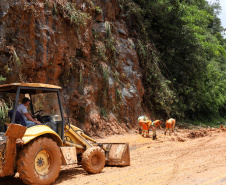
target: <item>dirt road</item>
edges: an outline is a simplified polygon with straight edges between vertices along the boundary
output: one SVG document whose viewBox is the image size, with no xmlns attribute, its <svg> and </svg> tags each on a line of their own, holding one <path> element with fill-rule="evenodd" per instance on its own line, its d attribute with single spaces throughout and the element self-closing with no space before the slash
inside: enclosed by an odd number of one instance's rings
<svg viewBox="0 0 226 185">
<path fill-rule="evenodd" d="M 158 140 L 154 141 L 150 138 L 146 138 L 134 133 L 123 135 L 117 135 L 102 139 L 98 139 L 99 142 L 129 142 L 130 144 L 131 166 L 125 167 L 105 167 L 103 171 L 99 174 L 89 175 L 81 168 L 77 166 L 63 167 L 57 180 L 53 185 L 75 185 L 79 184 L 100 185 L 133 185 L 137 184 L 148 185 L 152 184 L 165 185 L 217 185 L 221 185 L 226 184 L 226 129 L 208 129 L 200 131 L 179 130 L 171 136 L 165 136 L 162 131 L 158 130 L 157 134 Z M 15 179 L 1 181 L 0 184 L 24 185 L 18 178 L 13 178 Z"/>
</svg>

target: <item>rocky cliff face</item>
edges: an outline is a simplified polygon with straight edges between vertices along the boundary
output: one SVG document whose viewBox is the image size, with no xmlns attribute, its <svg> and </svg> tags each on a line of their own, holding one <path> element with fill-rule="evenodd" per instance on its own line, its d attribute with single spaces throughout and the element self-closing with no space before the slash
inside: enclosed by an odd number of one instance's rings
<svg viewBox="0 0 226 185">
<path fill-rule="evenodd" d="M 142 113 L 141 103 L 144 90 L 141 80 L 142 76 L 136 51 L 133 39 L 129 37 L 129 30 L 127 30 L 123 14 L 120 9 L 119 3 L 115 0 L 96 0 L 92 1 L 86 0 L 43 0 L 36 1 L 32 0 L 0 0 L 0 74 L 7 79 L 1 83 L 24 82 L 31 82 L 55 84 L 63 87 L 62 93 L 66 96 L 72 122 L 84 130 L 91 135 L 96 135 L 103 136 L 107 134 L 122 133 L 135 126 L 137 121 L 137 117 Z"/>
</svg>

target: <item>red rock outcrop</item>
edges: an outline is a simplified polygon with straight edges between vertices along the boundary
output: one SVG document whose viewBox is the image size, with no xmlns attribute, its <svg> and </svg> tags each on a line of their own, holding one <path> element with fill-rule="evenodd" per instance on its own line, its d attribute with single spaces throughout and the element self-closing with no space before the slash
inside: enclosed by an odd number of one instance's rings
<svg viewBox="0 0 226 185">
<path fill-rule="evenodd" d="M 6 81 L 1 83 L 24 82 L 31 82 L 55 84 L 63 87 L 62 93 L 66 95 L 70 112 L 70 117 L 74 124 L 80 127 L 91 135 L 96 135 L 103 136 L 107 134 L 123 133 L 136 125 L 138 116 L 142 113 L 141 103 L 144 90 L 141 80 L 142 76 L 133 38 L 129 38 L 128 31 L 117 0 L 111 0 L 107 1 L 97 0 L 92 1 L 86 0 L 73 0 L 69 1 L 65 0 L 41 0 L 37 1 L 31 0 L 0 0 L 0 71 L 2 76 L 6 77 Z"/>
</svg>

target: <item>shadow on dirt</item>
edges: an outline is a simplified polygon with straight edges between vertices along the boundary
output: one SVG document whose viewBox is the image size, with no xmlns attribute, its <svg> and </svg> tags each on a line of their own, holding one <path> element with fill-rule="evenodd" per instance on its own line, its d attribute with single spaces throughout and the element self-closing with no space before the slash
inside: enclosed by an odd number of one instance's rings
<svg viewBox="0 0 226 185">
<path fill-rule="evenodd" d="M 56 185 L 64 181 L 74 178 L 76 178 L 76 176 L 82 174 L 82 175 L 86 174 L 88 175 L 85 171 L 85 170 L 80 167 L 70 167 L 72 168 L 62 169 L 61 171 L 58 178 L 57 179 L 53 184 Z M 12 178 L 13 177 L 1 178 L 0 179 L 0 185 L 26 185 L 21 181 L 23 180 L 20 180 L 18 176 L 20 176 L 18 175 L 20 174 L 16 175 L 16 177 Z"/>
<path fill-rule="evenodd" d="M 88 173 L 83 169 L 81 168 L 83 167 L 73 167 L 69 168 L 67 167 L 66 169 L 62 169 L 60 172 L 59 176 L 55 182 L 54 185 L 56 185 L 62 182 L 73 178 L 75 179 L 77 175 L 81 175 L 81 174 L 83 175 Z"/>
<path fill-rule="evenodd" d="M 8 178 L 5 177 L 0 179 L 0 184 L 3 185 L 24 185 L 24 183 L 22 182 L 23 181 L 18 178 L 20 177 L 11 178 L 13 177 L 6 177 Z"/>
</svg>

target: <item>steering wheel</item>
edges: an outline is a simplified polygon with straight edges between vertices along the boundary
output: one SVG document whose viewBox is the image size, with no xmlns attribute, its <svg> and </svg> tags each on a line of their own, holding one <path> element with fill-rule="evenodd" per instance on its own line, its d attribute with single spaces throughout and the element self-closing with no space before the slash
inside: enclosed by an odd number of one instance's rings
<svg viewBox="0 0 226 185">
<path fill-rule="evenodd" d="M 40 111 L 37 111 L 33 114 L 34 118 L 37 118 L 42 116 L 44 112 L 43 110 L 38 110 Z"/>
</svg>

